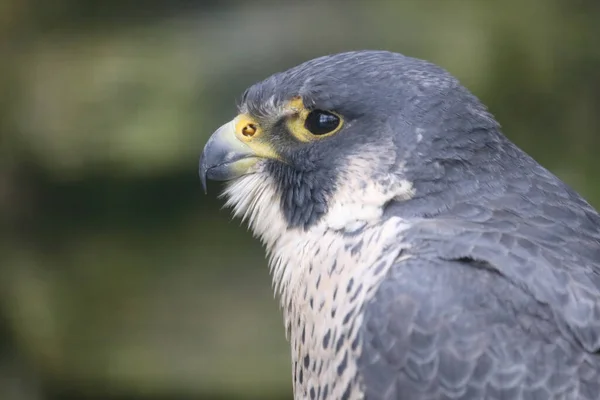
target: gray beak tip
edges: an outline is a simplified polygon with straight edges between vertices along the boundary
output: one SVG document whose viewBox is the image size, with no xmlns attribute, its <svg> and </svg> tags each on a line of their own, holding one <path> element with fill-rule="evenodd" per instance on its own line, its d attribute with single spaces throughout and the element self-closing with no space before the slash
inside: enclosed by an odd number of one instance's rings
<svg viewBox="0 0 600 400">
<path fill-rule="evenodd" d="M 199 168 L 199 174 L 201 185 L 206 196 L 207 192 L 207 178 L 206 173 L 207 175 L 207 169 L 206 165 L 204 161 L 204 157 L 203 155 L 200 159 Z"/>
</svg>

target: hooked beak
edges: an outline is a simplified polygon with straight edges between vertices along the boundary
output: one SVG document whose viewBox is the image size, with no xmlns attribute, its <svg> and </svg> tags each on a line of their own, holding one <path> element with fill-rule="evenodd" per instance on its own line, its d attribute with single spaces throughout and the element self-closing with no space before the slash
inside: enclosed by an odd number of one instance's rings
<svg viewBox="0 0 600 400">
<path fill-rule="evenodd" d="M 234 179 L 248 173 L 250 168 L 258 161 L 259 157 L 250 147 L 239 139 L 236 135 L 236 121 L 235 119 L 222 126 L 216 131 L 212 135 L 205 146 L 199 162 L 199 172 L 201 183 L 206 194 L 207 188 L 206 183 L 207 179 L 218 181 L 226 181 Z"/>
</svg>

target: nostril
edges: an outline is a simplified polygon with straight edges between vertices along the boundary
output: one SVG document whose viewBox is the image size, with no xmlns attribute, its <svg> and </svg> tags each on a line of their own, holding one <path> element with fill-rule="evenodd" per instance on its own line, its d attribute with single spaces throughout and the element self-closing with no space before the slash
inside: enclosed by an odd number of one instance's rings
<svg viewBox="0 0 600 400">
<path fill-rule="evenodd" d="M 248 137 L 252 137 L 256 133 L 257 129 L 255 125 L 253 124 L 248 124 L 243 127 L 241 132 L 243 136 Z"/>
</svg>

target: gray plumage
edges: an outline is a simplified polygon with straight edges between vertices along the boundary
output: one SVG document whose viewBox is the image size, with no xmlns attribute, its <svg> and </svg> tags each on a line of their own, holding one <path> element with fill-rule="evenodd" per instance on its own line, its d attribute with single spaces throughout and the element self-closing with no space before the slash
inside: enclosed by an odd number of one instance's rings
<svg viewBox="0 0 600 400">
<path fill-rule="evenodd" d="M 600 216 L 585 200 L 504 137 L 498 124 L 476 97 L 445 71 L 432 64 L 391 52 L 361 51 L 317 58 L 250 87 L 241 98 L 240 111 L 262 129 L 260 137 L 242 137 L 237 130 L 225 139 L 222 129 L 208 142 L 200 163 L 200 177 L 230 181 L 225 192 L 236 215 L 245 218 L 267 249 L 275 285 L 279 293 L 291 346 L 295 398 L 317 399 L 551 399 L 600 399 Z M 312 135 L 304 118 L 313 110 L 332 111 L 344 122 L 329 136 Z M 301 98 L 304 106 L 288 106 L 293 98 Z"/>
</svg>

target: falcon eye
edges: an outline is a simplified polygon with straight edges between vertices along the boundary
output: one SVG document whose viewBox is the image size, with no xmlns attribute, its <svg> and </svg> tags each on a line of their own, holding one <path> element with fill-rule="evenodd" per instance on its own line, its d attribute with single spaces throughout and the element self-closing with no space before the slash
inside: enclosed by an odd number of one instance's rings
<svg viewBox="0 0 600 400">
<path fill-rule="evenodd" d="M 344 120 L 342 116 L 333 111 L 326 111 L 322 109 L 313 109 L 305 107 L 300 97 L 296 97 L 289 101 L 285 109 L 285 123 L 289 134 L 299 141 L 305 143 L 325 138 L 335 134 L 343 127 Z"/>
<path fill-rule="evenodd" d="M 319 110 L 315 110 L 310 112 L 307 116 L 305 120 L 304 127 L 310 132 L 314 135 L 322 135 L 330 133 L 338 128 L 340 124 L 340 118 L 336 115 L 332 113 L 325 111 Z"/>
</svg>

